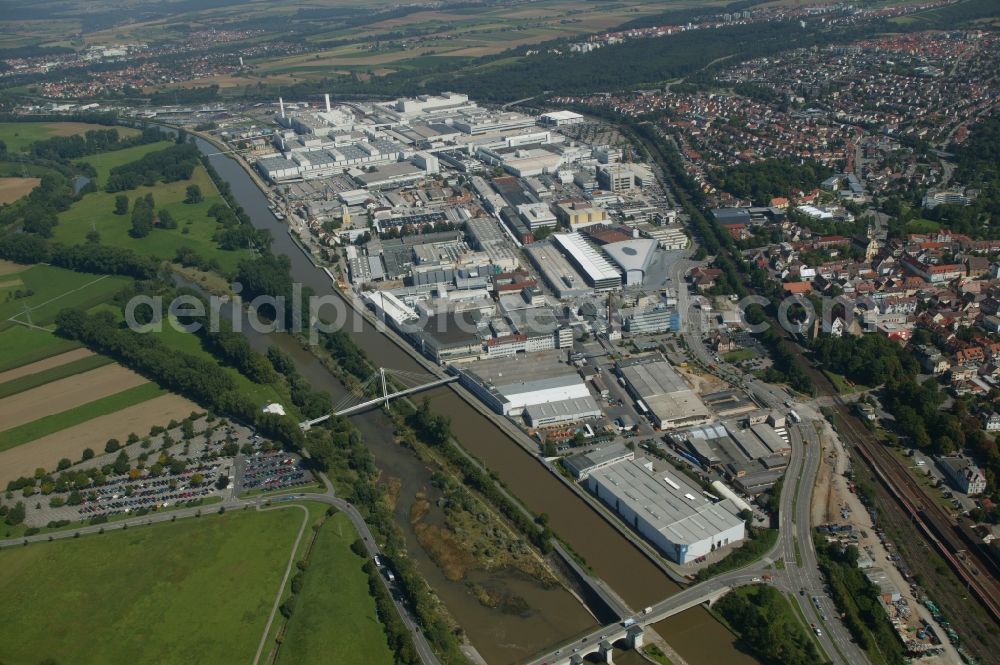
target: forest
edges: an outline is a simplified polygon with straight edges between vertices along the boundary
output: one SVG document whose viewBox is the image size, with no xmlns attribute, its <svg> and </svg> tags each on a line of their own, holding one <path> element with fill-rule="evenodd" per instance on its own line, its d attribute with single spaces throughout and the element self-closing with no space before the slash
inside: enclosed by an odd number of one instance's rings
<svg viewBox="0 0 1000 665">
<path fill-rule="evenodd" d="M 799 190 L 808 192 L 818 187 L 822 181 L 834 173 L 831 169 L 810 160 L 800 164 L 795 161 L 783 159 L 771 159 L 752 163 L 747 163 L 722 168 L 711 173 L 711 179 L 717 187 L 739 198 L 750 198 L 757 206 L 768 206 L 773 197 L 786 197 Z"/>
<path fill-rule="evenodd" d="M 750 25 L 729 25 L 711 29 L 687 31 L 667 37 L 629 40 L 588 53 L 568 53 L 568 40 L 557 40 L 540 44 L 516 47 L 496 55 L 477 58 L 473 67 L 465 58 L 446 59 L 424 64 L 416 71 L 409 69 L 384 76 L 363 79 L 353 74 L 325 78 L 282 88 L 287 97 L 306 97 L 333 89 L 343 95 L 413 96 L 417 89 L 427 94 L 459 89 L 471 97 L 486 101 L 513 100 L 545 94 L 575 95 L 656 85 L 695 73 L 717 60 L 737 55 L 741 58 L 758 57 L 794 48 L 804 48 L 831 43 L 844 37 L 839 30 L 798 30 L 792 21 Z M 852 26 L 852 34 L 857 38 L 886 26 L 880 21 L 862 27 Z M 277 92 L 267 86 L 246 91 L 253 98 L 272 98 Z M 538 52 L 527 56 L 529 50 Z"/>
<path fill-rule="evenodd" d="M 116 129 L 89 130 L 82 135 L 58 136 L 35 142 L 30 145 L 30 153 L 37 158 L 55 160 L 69 160 L 108 151 L 112 151 L 140 145 L 155 143 L 167 139 L 168 135 L 154 127 L 145 129 L 139 134 L 132 137 L 122 138 Z"/>
<path fill-rule="evenodd" d="M 812 348 L 816 360 L 829 370 L 843 375 L 855 383 L 874 387 L 889 382 L 899 381 L 919 373 L 920 369 L 912 354 L 899 344 L 883 335 L 875 334 L 868 334 L 859 336 L 846 335 L 842 337 L 826 336 L 819 337 L 813 341 Z"/>
<path fill-rule="evenodd" d="M 142 185 L 149 186 L 155 185 L 158 181 L 171 182 L 190 179 L 196 166 L 200 163 L 200 153 L 195 145 L 188 143 L 171 146 L 162 150 L 151 152 L 132 162 L 114 167 L 111 171 L 104 190 L 111 193 L 133 189 Z"/>
<path fill-rule="evenodd" d="M 980 190 L 970 206 L 952 205 L 940 205 L 931 210 L 922 211 L 924 216 L 956 232 L 976 237 L 1000 238 L 1000 116 L 989 116 L 972 127 L 966 141 L 960 145 L 952 146 L 957 164 L 955 180 L 965 186 Z"/>
</svg>

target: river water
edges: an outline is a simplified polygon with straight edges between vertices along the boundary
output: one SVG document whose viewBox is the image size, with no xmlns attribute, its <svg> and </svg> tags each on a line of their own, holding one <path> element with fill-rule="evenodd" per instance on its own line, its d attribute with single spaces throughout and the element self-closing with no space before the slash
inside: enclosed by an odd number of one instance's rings
<svg viewBox="0 0 1000 665">
<path fill-rule="evenodd" d="M 674 594 L 679 588 L 583 500 L 564 486 L 490 420 L 471 407 L 448 386 L 426 393 L 434 410 L 450 417 L 454 434 L 463 447 L 482 460 L 531 511 L 549 514 L 551 528 L 565 541 L 635 610 Z M 466 632 L 473 644 L 491 664 L 514 662 L 594 626 L 594 620 L 565 590 L 546 590 L 510 575 L 498 575 L 484 582 L 501 585 L 528 600 L 534 612 L 523 618 L 482 607 L 462 584 L 449 582 L 418 546 L 409 523 L 409 507 L 417 491 L 433 492 L 429 482 L 430 472 L 410 452 L 394 444 L 390 422 L 379 410 L 352 417 L 384 474 L 401 480 L 403 484 L 396 515 L 419 567 Z M 290 257 L 292 278 L 322 296 L 336 294 L 327 275 L 310 262 L 267 207 L 267 199 L 240 165 L 200 138 L 198 144 L 249 215 L 255 227 L 269 230 L 274 237 L 273 252 Z M 690 665 L 752 665 L 757 662 L 736 648 L 733 636 L 703 608 L 696 608 L 656 624 L 655 628 Z M 356 344 L 381 366 L 413 372 L 422 371 L 419 363 L 357 316 L 348 327 Z M 344 392 L 338 381 L 316 360 L 288 336 L 247 334 L 252 344 L 260 350 L 275 342 L 295 355 L 302 373 L 316 388 L 330 390 L 335 403 Z M 617 662 L 633 662 L 634 654 L 616 654 Z"/>
</svg>

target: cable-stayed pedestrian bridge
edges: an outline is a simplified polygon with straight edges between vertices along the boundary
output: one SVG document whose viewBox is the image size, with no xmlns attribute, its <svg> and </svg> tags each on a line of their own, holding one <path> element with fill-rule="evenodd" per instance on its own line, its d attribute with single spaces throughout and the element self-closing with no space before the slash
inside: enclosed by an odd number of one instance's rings
<svg viewBox="0 0 1000 665">
<path fill-rule="evenodd" d="M 305 430 L 334 416 L 349 416 L 383 405 L 394 399 L 411 395 L 456 381 L 458 376 L 450 376 L 439 378 L 426 373 L 392 369 L 379 367 L 366 381 L 351 389 L 334 407 L 334 412 L 299 424 Z"/>
</svg>

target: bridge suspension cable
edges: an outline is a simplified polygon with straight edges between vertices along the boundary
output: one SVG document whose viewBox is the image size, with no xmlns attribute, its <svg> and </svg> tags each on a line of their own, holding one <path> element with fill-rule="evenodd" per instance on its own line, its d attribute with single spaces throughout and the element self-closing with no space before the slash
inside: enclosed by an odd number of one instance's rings
<svg viewBox="0 0 1000 665">
<path fill-rule="evenodd" d="M 332 415 L 351 415 L 372 407 L 387 403 L 394 398 L 409 396 L 418 392 L 446 384 L 457 380 L 458 376 L 437 377 L 432 374 L 380 368 L 362 383 L 354 385 L 333 407 L 333 413 L 300 423 L 301 428 L 306 429 L 326 420 Z"/>
</svg>

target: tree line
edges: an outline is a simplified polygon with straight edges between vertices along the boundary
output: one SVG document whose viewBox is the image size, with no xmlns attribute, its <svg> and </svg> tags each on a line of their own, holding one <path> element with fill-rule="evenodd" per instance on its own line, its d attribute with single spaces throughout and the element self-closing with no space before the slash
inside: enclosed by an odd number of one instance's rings
<svg viewBox="0 0 1000 665">
<path fill-rule="evenodd" d="M 47 263 L 67 269 L 86 273 L 124 275 L 140 279 L 148 279 L 158 275 L 159 263 L 153 258 L 140 255 L 130 249 L 94 244 L 78 246 L 68 246 L 55 242 L 50 242 L 36 235 L 25 233 L 13 233 L 0 238 L 0 258 L 24 264 Z"/>
<path fill-rule="evenodd" d="M 292 449 L 301 449 L 304 439 L 297 423 L 290 417 L 263 413 L 249 396 L 242 393 L 234 378 L 215 362 L 169 347 L 156 334 L 144 334 L 122 326 L 112 313 L 105 311 L 89 314 L 77 309 L 64 309 L 56 317 L 56 331 L 60 336 L 79 341 L 91 349 L 114 358 L 122 364 L 151 379 L 163 387 L 183 395 L 211 410 L 227 414 L 257 427 L 262 434 Z M 274 374 L 268 361 L 248 347 L 246 339 L 224 329 L 218 333 L 203 332 L 207 349 L 249 377 L 263 382 Z"/>
<path fill-rule="evenodd" d="M 398 403 L 395 408 L 404 414 L 404 421 L 414 432 L 419 439 L 442 453 L 460 474 L 460 479 L 465 486 L 480 494 L 488 501 L 544 554 L 552 550 L 551 540 L 553 535 L 547 524 L 547 519 L 533 520 L 501 491 L 494 479 L 455 447 L 452 443 L 453 436 L 448 417 L 430 411 L 429 401 L 425 398 L 416 409 L 409 409 L 405 403 Z"/>
<path fill-rule="evenodd" d="M 820 569 L 831 589 L 837 609 L 842 614 L 845 625 L 857 644 L 865 651 L 876 649 L 886 665 L 902 665 L 907 662 L 902 645 L 879 600 L 877 587 L 869 581 L 862 570 L 857 567 L 858 551 L 856 546 L 843 547 L 836 543 L 831 543 L 816 535 L 815 542 Z"/>
<path fill-rule="evenodd" d="M 422 662 L 417 653 L 409 631 L 398 614 L 391 598 L 381 582 L 379 572 L 373 561 L 369 560 L 362 566 L 368 579 L 369 592 L 375 600 L 377 614 L 383 626 L 388 645 L 395 655 L 395 662 L 404 665 L 417 665 Z M 359 556 L 367 559 L 367 552 L 359 538 L 351 546 L 352 551 Z"/>
<path fill-rule="evenodd" d="M 438 608 L 439 602 L 407 553 L 405 541 L 386 502 L 384 487 L 378 483 L 378 470 L 370 450 L 364 443 L 360 434 L 346 418 L 334 417 L 311 429 L 307 435 L 306 447 L 321 470 L 328 470 L 338 478 L 338 486 L 347 486 L 347 499 L 357 508 L 372 531 L 375 539 L 380 545 L 386 565 L 394 571 L 398 589 L 443 663 L 447 665 L 467 662 L 459 647 L 459 642 L 448 623 L 441 615 Z"/>
</svg>

